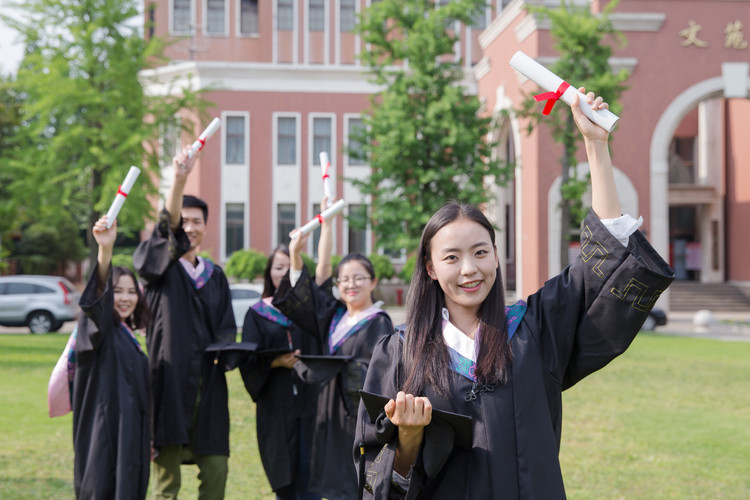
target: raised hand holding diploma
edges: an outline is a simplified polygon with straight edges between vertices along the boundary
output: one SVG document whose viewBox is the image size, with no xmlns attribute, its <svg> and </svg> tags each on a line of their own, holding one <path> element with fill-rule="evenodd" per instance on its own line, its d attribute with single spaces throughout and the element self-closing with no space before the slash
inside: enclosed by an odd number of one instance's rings
<svg viewBox="0 0 750 500">
<path fill-rule="evenodd" d="M 140 169 L 132 165 L 125 179 L 119 188 L 114 200 L 110 207 L 106 216 L 107 218 L 106 227 L 110 228 L 116 219 L 131 189 L 140 173 Z"/>
<path fill-rule="evenodd" d="M 329 200 L 333 199 L 331 192 L 329 170 L 331 165 L 329 159 L 328 152 L 321 152 L 319 156 L 320 157 L 320 161 L 322 173 L 322 177 L 324 196 Z"/>
<path fill-rule="evenodd" d="M 345 206 L 345 201 L 342 199 L 336 202 L 328 208 L 323 211 L 297 230 L 293 231 L 290 235 L 291 238 L 295 238 L 301 235 L 305 235 L 309 234 L 322 224 L 322 222 L 342 212 Z"/>
<path fill-rule="evenodd" d="M 515 69 L 538 85 L 547 92 L 534 96 L 537 101 L 547 100 L 543 114 L 548 115 L 557 100 L 561 100 L 572 107 L 576 95 L 581 105 L 580 108 L 586 117 L 608 132 L 614 130 L 619 120 L 618 116 L 603 108 L 597 109 L 584 105 L 585 99 L 584 94 L 536 61 L 521 51 L 517 51 L 511 59 L 510 65 Z"/>
<path fill-rule="evenodd" d="M 207 139 L 211 137 L 219 128 L 221 124 L 221 120 L 218 118 L 214 118 L 212 121 L 194 142 L 191 146 L 188 152 L 188 156 L 191 158 L 198 152 L 202 150 L 205 145 Z"/>
</svg>

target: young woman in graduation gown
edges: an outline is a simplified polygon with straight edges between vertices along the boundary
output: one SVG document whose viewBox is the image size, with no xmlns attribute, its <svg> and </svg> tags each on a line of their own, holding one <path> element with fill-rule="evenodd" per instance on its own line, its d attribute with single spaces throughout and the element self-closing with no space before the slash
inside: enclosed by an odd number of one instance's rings
<svg viewBox="0 0 750 500">
<path fill-rule="evenodd" d="M 309 236 L 295 236 L 290 243 L 291 266 L 289 275 L 283 279 L 273 299 L 273 305 L 320 343 L 323 354 L 344 358 L 348 361 L 303 360 L 295 364 L 294 368 L 303 380 L 320 385 L 310 467 L 310 490 L 330 500 L 351 499 L 357 496 L 357 475 L 350 458 L 359 403 L 359 391 L 363 385 L 374 346 L 381 337 L 393 333 L 392 322 L 386 312 L 373 304 L 372 292 L 378 282 L 371 262 L 362 254 L 350 254 L 343 258 L 336 270 L 334 280 L 341 299 L 334 298 L 329 287 L 319 287 L 311 278 L 304 267 L 301 255 Z M 319 255 L 318 269 L 330 267 L 330 252 Z M 330 237 L 330 232 L 322 231 L 321 238 Z M 320 281 L 325 277 L 315 276 Z"/>
<path fill-rule="evenodd" d="M 572 106 L 575 122 L 582 133 L 591 170 L 592 208 L 582 224 L 580 258 L 527 299 L 506 308 L 495 243 L 495 231 L 479 209 L 452 203 L 435 213 L 426 226 L 418 250 L 417 265 L 409 292 L 405 330 L 383 340 L 375 348 L 364 390 L 392 398 L 373 416 L 361 404 L 354 453 L 360 468 L 365 498 L 506 499 L 558 499 L 566 497 L 558 457 L 561 434 L 561 392 L 608 363 L 628 348 L 658 297 L 673 280 L 673 272 L 637 230 L 641 222 L 621 214 L 608 151 L 608 133 L 585 118 L 576 103 Z M 433 408 L 472 417 L 470 446 L 457 446 L 456 428 L 432 413 Z M 589 93 L 583 105 L 606 109 L 602 99 Z M 359 442 L 364 442 L 365 458 L 360 458 Z"/>
<path fill-rule="evenodd" d="M 249 309 L 245 317 L 242 332 L 242 341 L 256 343 L 259 350 L 279 350 L 288 349 L 289 352 L 268 356 L 253 356 L 240 369 L 245 386 L 256 405 L 256 424 L 258 445 L 262 463 L 271 487 L 279 500 L 313 500 L 321 497 L 308 491 L 309 481 L 310 457 L 316 412 L 318 392 L 318 385 L 303 383 L 293 368 L 297 360 L 295 353 L 318 354 L 321 350 L 317 339 L 305 333 L 272 304 L 273 297 L 290 265 L 289 249 L 284 245 L 280 245 L 270 255 L 264 273 L 264 288 L 262 300 Z M 330 254 L 330 236 L 320 236 L 319 256 Z M 316 274 L 324 281 L 330 278 L 330 257 L 321 259 L 321 263 L 328 262 L 328 268 L 318 267 Z M 330 233 L 330 225 L 325 224 L 320 231 Z M 311 316 L 308 321 L 316 321 Z"/>
<path fill-rule="evenodd" d="M 76 497 L 84 499 L 145 499 L 149 476 L 150 455 L 149 380 L 148 360 L 132 330 L 144 327 L 148 314 L 136 277 L 128 268 L 110 266 L 116 234 L 116 222 L 107 230 L 105 216 L 97 221 L 92 231 L 99 246 L 97 262 L 80 300 L 80 306 L 83 312 L 78 324 L 75 347 L 75 371 L 72 397 L 73 403 L 74 479 Z"/>
</svg>

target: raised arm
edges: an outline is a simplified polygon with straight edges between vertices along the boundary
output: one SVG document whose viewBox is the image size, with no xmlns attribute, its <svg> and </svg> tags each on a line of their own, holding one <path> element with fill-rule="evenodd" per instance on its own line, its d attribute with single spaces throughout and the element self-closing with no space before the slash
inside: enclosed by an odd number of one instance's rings
<svg viewBox="0 0 750 500">
<path fill-rule="evenodd" d="M 332 249 L 333 245 L 332 230 L 333 222 L 324 220 L 321 226 L 321 230 L 318 248 L 318 260 L 316 268 L 315 278 L 317 286 L 322 286 L 325 281 L 332 276 Z M 321 205 L 321 212 L 328 208 L 328 204 L 329 200 L 324 195 Z"/>
<path fill-rule="evenodd" d="M 100 218 L 94 225 L 92 230 L 94 238 L 98 242 L 97 269 L 97 294 L 99 297 L 105 288 L 112 259 L 114 245 L 116 238 L 116 234 L 117 222 L 115 221 L 109 229 L 106 227 L 107 217 L 106 215 Z"/>
<path fill-rule="evenodd" d="M 165 207 L 169 215 L 170 226 L 174 231 L 180 224 L 183 193 L 187 179 L 194 165 L 195 159 L 195 155 L 191 159 L 188 155 L 189 147 L 185 147 L 180 153 L 173 158 L 173 179 L 172 184 L 166 198 Z"/>
<path fill-rule="evenodd" d="M 590 169 L 592 200 L 592 209 L 600 219 L 609 219 L 621 217 L 621 208 L 615 185 L 611 160 L 608 147 L 609 135 L 607 131 L 590 121 L 583 113 L 579 107 L 578 97 L 576 97 L 571 107 L 576 124 L 583 136 Z M 586 101 L 580 104 L 584 106 L 588 105 L 593 109 L 607 109 L 608 105 L 604 102 L 602 97 L 596 97 L 592 91 L 586 94 Z M 580 91 L 585 92 L 583 86 Z"/>
</svg>

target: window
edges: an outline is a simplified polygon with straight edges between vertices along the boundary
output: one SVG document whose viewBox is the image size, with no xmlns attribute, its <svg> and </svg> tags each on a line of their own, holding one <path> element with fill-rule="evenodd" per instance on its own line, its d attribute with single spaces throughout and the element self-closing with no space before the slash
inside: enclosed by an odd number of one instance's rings
<svg viewBox="0 0 750 500">
<path fill-rule="evenodd" d="M 258 25 L 258 0 L 240 0 L 240 34 L 256 34 L 259 32 Z"/>
<path fill-rule="evenodd" d="M 181 146 L 180 121 L 179 117 L 175 117 L 175 119 L 165 124 L 161 128 L 161 139 L 160 143 L 161 149 L 161 164 L 170 168 L 171 168 L 173 158 L 180 150 Z"/>
<path fill-rule="evenodd" d="M 471 27 L 476 30 L 483 30 L 487 27 L 487 22 L 486 7 L 482 3 L 472 15 L 472 20 Z"/>
<path fill-rule="evenodd" d="M 309 0 L 309 31 L 324 31 L 325 27 L 325 5 L 324 0 Z"/>
<path fill-rule="evenodd" d="M 277 7 L 277 26 L 278 30 L 294 30 L 294 0 L 278 0 Z"/>
<path fill-rule="evenodd" d="M 296 118 L 292 117 L 282 117 L 278 118 L 277 139 L 277 164 L 282 165 L 296 165 Z"/>
<path fill-rule="evenodd" d="M 174 32 L 185 32 L 190 31 L 191 25 L 191 4 L 190 0 L 173 0 L 173 24 L 172 28 Z"/>
<path fill-rule="evenodd" d="M 320 153 L 323 152 L 329 153 L 329 156 L 333 156 L 331 149 L 331 129 L 332 127 L 330 118 L 313 118 L 313 165 L 320 166 Z"/>
<path fill-rule="evenodd" d="M 289 238 L 289 234 L 296 226 L 296 209 L 295 204 L 278 204 L 277 211 L 277 245 L 288 242 Z"/>
<path fill-rule="evenodd" d="M 226 257 L 231 256 L 233 252 L 244 248 L 244 209 L 245 205 L 242 203 L 226 203 L 226 215 L 225 238 Z"/>
<path fill-rule="evenodd" d="M 225 34 L 225 4 L 224 0 L 207 0 L 207 10 L 206 33 L 211 34 L 216 34 L 221 35 Z"/>
<path fill-rule="evenodd" d="M 18 294 L 32 294 L 37 292 L 35 285 L 30 283 L 24 283 L 12 282 L 7 284 L 5 290 L 5 294 L 13 295 Z"/>
<path fill-rule="evenodd" d="M 367 205 L 361 204 L 349 204 L 348 229 L 348 239 L 349 253 L 356 252 L 366 254 L 367 250 L 366 245 Z"/>
<path fill-rule="evenodd" d="M 225 160 L 227 164 L 245 164 L 245 121 L 244 117 L 226 117 L 226 151 Z"/>
<path fill-rule="evenodd" d="M 341 0 L 340 5 L 340 32 L 350 32 L 354 30 L 356 19 L 356 13 L 355 0 Z"/>
<path fill-rule="evenodd" d="M 353 156 L 352 153 L 355 152 L 362 154 L 362 144 L 356 140 L 356 135 L 362 132 L 363 128 L 363 123 L 361 119 L 357 118 L 352 118 L 348 120 L 348 147 L 350 151 L 349 153 L 348 162 L 349 165 L 366 165 L 367 163 L 364 158 L 358 158 Z"/>
</svg>

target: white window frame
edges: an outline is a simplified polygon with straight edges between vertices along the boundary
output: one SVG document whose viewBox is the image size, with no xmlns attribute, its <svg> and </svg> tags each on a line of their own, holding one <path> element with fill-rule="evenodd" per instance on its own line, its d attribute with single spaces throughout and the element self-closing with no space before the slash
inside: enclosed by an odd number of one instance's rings
<svg viewBox="0 0 750 500">
<path fill-rule="evenodd" d="M 258 0 L 258 31 L 255 33 L 241 33 L 241 0 L 236 0 L 235 12 L 236 16 L 235 29 L 236 36 L 239 38 L 260 38 L 260 21 L 261 5 L 260 5 L 263 0 Z"/>
<path fill-rule="evenodd" d="M 202 32 L 204 37 L 219 38 L 225 38 L 229 37 L 229 31 L 230 25 L 229 21 L 230 5 L 230 0 L 224 0 L 224 23 L 223 33 L 211 33 L 207 31 L 208 21 L 207 23 L 208 13 L 208 0 L 202 0 L 203 7 L 203 15 Z"/>
<path fill-rule="evenodd" d="M 315 165 L 315 160 L 319 161 L 319 158 L 315 158 L 314 147 L 314 119 L 326 118 L 331 120 L 331 150 L 328 152 L 330 161 L 335 172 L 336 169 L 337 161 L 337 151 L 336 136 L 337 126 L 335 113 L 316 113 L 308 113 L 308 165 L 319 170 L 321 165 Z"/>
<path fill-rule="evenodd" d="M 196 1 L 190 0 L 190 21 L 189 25 L 188 30 L 184 31 L 176 31 L 174 28 L 174 0 L 169 0 L 169 9 L 168 13 L 169 19 L 169 31 L 170 35 L 190 35 L 193 30 L 196 23 Z"/>
<path fill-rule="evenodd" d="M 222 113 L 221 158 L 222 165 L 233 166 L 249 166 L 249 155 L 250 151 L 249 142 L 249 128 L 250 116 L 249 112 L 243 111 L 226 111 Z M 227 147 L 228 143 L 227 138 L 227 134 L 228 130 L 227 125 L 227 119 L 235 117 L 243 118 L 244 122 L 243 141 L 243 149 L 244 147 L 243 158 L 245 160 L 241 163 L 227 163 Z"/>
<path fill-rule="evenodd" d="M 348 148 L 349 144 L 349 139 L 350 121 L 354 119 L 362 121 L 362 114 L 349 113 L 344 113 L 343 146 Z M 370 167 L 369 163 L 359 164 L 350 164 L 348 152 L 345 154 L 343 154 L 344 160 L 344 168 L 348 169 L 349 168 L 359 169 L 360 168 L 368 168 Z"/>
<path fill-rule="evenodd" d="M 293 167 L 299 167 L 301 163 L 301 113 L 293 112 L 275 112 L 273 115 L 273 135 L 272 139 L 273 145 L 273 164 L 274 168 Z M 295 118 L 295 162 L 291 164 L 279 164 L 278 159 L 278 123 L 280 118 Z"/>
<path fill-rule="evenodd" d="M 324 38 L 324 56 L 322 65 L 326 65 L 330 64 L 330 31 L 331 27 L 329 22 L 330 16 L 330 1 L 324 1 L 324 26 L 322 31 L 315 31 L 315 33 L 322 33 Z M 309 28 L 309 0 L 300 0 L 304 2 L 304 13 L 305 23 L 303 35 L 304 51 L 304 64 L 310 64 L 310 34 L 311 32 Z"/>
</svg>

